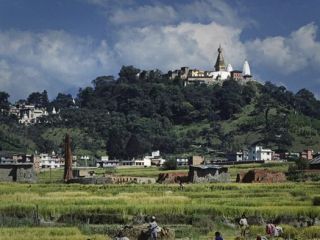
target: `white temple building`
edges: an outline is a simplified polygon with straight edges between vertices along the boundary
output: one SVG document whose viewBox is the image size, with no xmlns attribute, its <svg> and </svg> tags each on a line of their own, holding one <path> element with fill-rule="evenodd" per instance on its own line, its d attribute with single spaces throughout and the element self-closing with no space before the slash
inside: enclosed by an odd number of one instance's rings
<svg viewBox="0 0 320 240">
<path fill-rule="evenodd" d="M 173 79 L 177 78 L 181 79 L 185 81 L 185 85 L 192 83 L 196 83 L 213 84 L 221 83 L 226 80 L 232 79 L 240 82 L 241 83 L 245 83 L 250 80 L 252 80 L 252 77 L 249 64 L 246 59 L 243 66 L 243 71 L 238 70 L 234 70 L 231 64 L 226 65 L 223 54 L 223 50 L 221 46 L 219 46 L 218 51 L 218 55 L 214 66 L 214 70 L 208 71 L 195 69 L 191 69 L 188 67 L 183 67 L 179 70 L 169 71 L 168 74 L 169 79 Z"/>
</svg>

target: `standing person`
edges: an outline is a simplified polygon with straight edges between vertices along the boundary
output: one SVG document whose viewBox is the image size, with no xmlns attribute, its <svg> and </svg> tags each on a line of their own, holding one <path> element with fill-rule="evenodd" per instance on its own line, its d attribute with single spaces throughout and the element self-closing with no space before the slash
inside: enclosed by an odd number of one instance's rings
<svg viewBox="0 0 320 240">
<path fill-rule="evenodd" d="M 158 227 L 155 216 L 152 216 L 151 221 L 149 225 L 149 229 L 151 237 L 152 240 L 157 240 Z"/>
<path fill-rule="evenodd" d="M 180 180 L 179 186 L 180 190 L 184 190 L 184 186 L 182 180 Z"/>
<path fill-rule="evenodd" d="M 223 239 L 220 232 L 215 232 L 215 240 L 223 240 Z"/>
<path fill-rule="evenodd" d="M 245 238 L 246 232 L 247 231 L 249 227 L 245 214 L 243 214 L 239 222 L 240 228 L 240 234 L 243 238 L 244 236 Z"/>
</svg>

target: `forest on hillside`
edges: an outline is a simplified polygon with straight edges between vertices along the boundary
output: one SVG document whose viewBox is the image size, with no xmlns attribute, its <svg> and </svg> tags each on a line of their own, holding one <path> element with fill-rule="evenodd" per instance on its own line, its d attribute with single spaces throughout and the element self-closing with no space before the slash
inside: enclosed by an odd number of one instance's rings
<svg viewBox="0 0 320 240">
<path fill-rule="evenodd" d="M 45 108 L 50 112 L 54 106 L 60 113 L 43 117 L 36 125 L 24 126 L 19 124 L 17 118 L 8 114 L 8 110 L 10 105 L 8 92 L 0 92 L 0 106 L 2 110 L 0 115 L 0 147 L 2 151 L 25 152 L 48 152 L 52 151 L 61 152 L 61 142 L 65 133 L 69 131 L 73 140 L 73 148 L 76 154 L 86 154 L 98 156 L 108 154 L 111 158 L 124 159 L 137 157 L 155 150 L 159 150 L 165 154 L 216 154 L 220 152 L 239 150 L 250 145 L 259 143 L 278 151 L 298 150 L 319 145 L 320 139 L 320 102 L 309 90 L 303 89 L 294 94 L 282 86 L 277 86 L 269 82 L 263 85 L 253 81 L 244 85 L 232 80 L 224 81 L 222 85 L 184 85 L 181 79 L 170 80 L 158 70 L 148 71 L 142 71 L 132 66 L 123 66 L 117 79 L 113 76 L 101 76 L 92 81 L 92 85 L 85 88 L 80 89 L 74 100 L 70 94 L 60 93 L 50 102 L 48 98 L 47 91 L 30 93 L 27 99 L 18 100 L 22 103 L 28 103 Z"/>
</svg>

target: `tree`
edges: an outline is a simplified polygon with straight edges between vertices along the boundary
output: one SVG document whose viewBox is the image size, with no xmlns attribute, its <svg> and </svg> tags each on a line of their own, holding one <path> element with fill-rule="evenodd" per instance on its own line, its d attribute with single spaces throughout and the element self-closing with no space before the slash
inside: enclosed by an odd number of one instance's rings
<svg viewBox="0 0 320 240">
<path fill-rule="evenodd" d="M 2 92 L 1 90 L 0 95 L 0 110 L 5 110 L 5 111 L 9 110 L 10 104 L 8 100 L 9 96 L 9 94 L 5 92 Z"/>
<path fill-rule="evenodd" d="M 58 94 L 54 101 L 52 101 L 52 104 L 55 108 L 60 109 L 66 109 L 75 106 L 75 104 L 73 98 L 71 94 L 58 93 Z"/>
<path fill-rule="evenodd" d="M 306 89 L 301 89 L 301 90 L 297 92 L 295 96 L 296 102 L 296 106 L 299 111 L 308 116 L 315 117 L 320 117 L 320 102 L 318 101 L 317 101 L 312 92 L 311 92 Z"/>
<path fill-rule="evenodd" d="M 132 66 L 122 66 L 122 67 L 119 73 L 119 82 L 132 83 L 136 82 L 139 78 L 138 77 L 139 72 L 140 74 L 140 69 L 138 69 Z"/>
<path fill-rule="evenodd" d="M 163 167 L 164 170 L 176 170 L 177 168 L 177 163 L 176 159 L 168 159 L 168 160 L 164 162 Z"/>
<path fill-rule="evenodd" d="M 101 88 L 111 83 L 114 83 L 115 81 L 114 76 L 108 75 L 110 76 L 103 76 L 97 77 L 94 81 L 93 79 L 92 83 L 95 89 Z"/>
<path fill-rule="evenodd" d="M 112 158 L 118 159 L 122 159 L 127 158 L 126 149 L 125 149 L 127 141 L 128 133 L 123 127 L 119 126 L 115 126 L 110 130 L 109 135 L 109 137 L 106 146 L 108 155 Z"/>
<path fill-rule="evenodd" d="M 27 99 L 27 102 L 36 106 L 37 107 L 47 108 L 49 103 L 47 91 L 45 89 L 42 93 L 38 92 L 34 92 L 29 95 Z"/>
<path fill-rule="evenodd" d="M 148 148 L 150 148 L 150 143 L 146 141 L 138 135 L 134 134 L 132 134 L 126 146 L 126 153 L 129 158 L 130 159 L 135 158 L 139 156 L 141 156 L 145 153 L 148 152 Z"/>
</svg>

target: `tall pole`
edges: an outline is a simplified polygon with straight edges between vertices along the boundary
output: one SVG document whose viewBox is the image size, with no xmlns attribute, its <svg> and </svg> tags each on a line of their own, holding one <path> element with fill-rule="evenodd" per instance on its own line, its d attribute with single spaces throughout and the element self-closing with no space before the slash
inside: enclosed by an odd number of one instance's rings
<svg viewBox="0 0 320 240">
<path fill-rule="evenodd" d="M 65 160 L 64 177 L 64 181 L 67 182 L 71 179 L 73 178 L 72 169 L 72 159 L 71 142 L 70 137 L 68 133 L 67 133 L 65 137 L 65 147 L 64 145 L 65 151 Z"/>
</svg>

